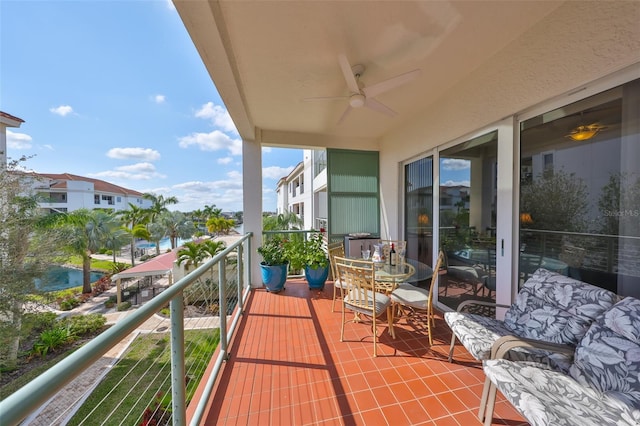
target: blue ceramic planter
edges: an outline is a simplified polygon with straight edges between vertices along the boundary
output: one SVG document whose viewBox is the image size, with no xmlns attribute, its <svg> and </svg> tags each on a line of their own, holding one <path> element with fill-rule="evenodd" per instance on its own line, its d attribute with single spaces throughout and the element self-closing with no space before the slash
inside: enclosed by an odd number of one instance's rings
<svg viewBox="0 0 640 426">
<path fill-rule="evenodd" d="M 328 277 L 329 267 L 327 266 L 323 267 L 319 267 L 315 269 L 305 266 L 305 277 L 309 285 L 309 289 L 322 289 Z"/>
<path fill-rule="evenodd" d="M 287 277 L 288 263 L 280 265 L 266 265 L 263 261 L 260 265 L 261 269 L 262 282 L 263 284 L 269 292 L 277 293 L 284 289 L 284 285 L 286 281 Z"/>
</svg>

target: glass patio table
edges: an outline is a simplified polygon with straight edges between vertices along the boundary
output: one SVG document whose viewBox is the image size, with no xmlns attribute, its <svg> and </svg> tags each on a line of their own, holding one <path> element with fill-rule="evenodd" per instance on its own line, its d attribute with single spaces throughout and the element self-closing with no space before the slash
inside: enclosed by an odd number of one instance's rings
<svg viewBox="0 0 640 426">
<path fill-rule="evenodd" d="M 416 273 L 415 267 L 406 261 L 393 266 L 388 263 L 376 263 L 375 279 L 379 286 L 377 290 L 389 294 L 396 288 L 397 283 L 406 281 L 409 278 Z"/>
</svg>

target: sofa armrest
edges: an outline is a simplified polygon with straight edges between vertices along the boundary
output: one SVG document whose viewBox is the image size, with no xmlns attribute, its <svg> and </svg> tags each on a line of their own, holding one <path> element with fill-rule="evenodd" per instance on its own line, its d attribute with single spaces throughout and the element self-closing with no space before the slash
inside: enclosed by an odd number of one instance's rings
<svg viewBox="0 0 640 426">
<path fill-rule="evenodd" d="M 477 300 L 466 300 L 459 304 L 457 308 L 457 312 L 461 312 L 465 307 L 472 305 L 477 305 L 493 307 L 497 307 L 510 308 L 510 305 L 497 304 L 497 303 L 483 301 Z"/>
<path fill-rule="evenodd" d="M 491 355 L 491 359 L 504 358 L 506 353 L 510 350 L 519 347 L 546 350 L 569 355 L 573 355 L 575 351 L 574 347 L 568 345 L 549 342 L 510 335 L 499 338 L 492 346 Z"/>
</svg>

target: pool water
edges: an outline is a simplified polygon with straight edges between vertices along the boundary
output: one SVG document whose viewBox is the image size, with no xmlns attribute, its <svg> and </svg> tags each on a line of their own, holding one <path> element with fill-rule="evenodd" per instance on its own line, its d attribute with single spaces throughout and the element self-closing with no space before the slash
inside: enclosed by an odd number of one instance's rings
<svg viewBox="0 0 640 426">
<path fill-rule="evenodd" d="M 136 243 L 136 248 L 141 249 L 155 249 L 156 246 L 154 242 L 142 241 Z M 160 252 L 164 252 L 167 250 L 171 249 L 171 244 L 170 239 L 167 237 L 160 240 Z M 179 238 L 177 241 L 178 248 L 186 242 L 190 241 L 190 239 L 184 240 Z"/>
<path fill-rule="evenodd" d="M 37 288 L 43 291 L 56 291 L 83 285 L 83 277 L 82 270 L 58 266 L 52 267 L 52 268 L 42 280 L 36 279 L 36 288 Z M 90 276 L 90 280 L 92 283 L 104 276 L 104 273 L 91 271 Z"/>
</svg>

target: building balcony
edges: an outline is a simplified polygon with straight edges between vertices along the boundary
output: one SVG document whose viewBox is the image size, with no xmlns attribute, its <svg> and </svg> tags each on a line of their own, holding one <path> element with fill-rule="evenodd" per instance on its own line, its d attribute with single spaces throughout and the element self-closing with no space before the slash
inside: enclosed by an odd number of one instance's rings
<svg viewBox="0 0 640 426">
<path fill-rule="evenodd" d="M 422 317 L 412 315 L 410 323 L 404 317 L 396 322 L 396 338 L 392 339 L 382 321 L 378 327 L 378 357 L 372 357 L 371 326 L 365 322 L 346 324 L 345 341 L 340 343 L 341 310 L 339 300 L 332 313 L 333 282 L 328 281 L 323 290 L 310 290 L 303 278 L 289 278 L 283 292 L 272 294 L 261 288 L 249 289 L 244 278 L 252 254 L 249 234 L 130 313 L 122 315 L 116 324 L 1 402 L 2 424 L 18 424 L 26 417 L 33 424 L 92 424 L 95 411 L 108 424 L 143 424 L 144 415 L 154 415 L 162 405 L 162 424 L 207 424 L 297 425 L 312 424 L 362 425 L 392 424 L 397 425 L 457 425 L 480 424 L 477 416 L 484 377 L 481 364 L 471 358 L 462 347 L 456 348 L 454 364 L 447 361 L 451 333 L 439 313 L 436 323 L 433 347 L 429 345 Z M 194 366 L 184 359 L 202 343 L 192 341 L 188 333 L 194 330 L 207 336 L 217 336 L 217 346 L 207 365 Z M 527 424 L 513 407 L 499 396 L 493 424 L 523 425 Z M 149 353 L 135 362 L 123 361 L 126 352 L 137 350 L 135 339 L 139 336 L 157 336 L 158 341 Z M 195 297 L 210 311 L 205 316 L 189 318 L 184 307 L 186 300 Z M 96 396 L 101 382 L 109 383 L 105 373 L 122 368 L 126 370 L 123 381 L 110 385 L 104 395 Z M 86 399 L 97 406 L 82 407 Z M 195 369 L 205 372 L 195 379 Z M 168 303 L 170 315 L 163 313 Z M 77 417 L 84 407 L 86 415 Z"/>
</svg>

